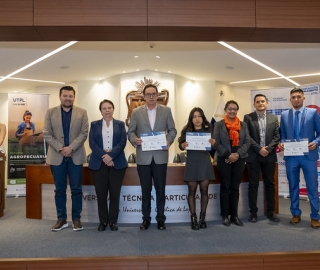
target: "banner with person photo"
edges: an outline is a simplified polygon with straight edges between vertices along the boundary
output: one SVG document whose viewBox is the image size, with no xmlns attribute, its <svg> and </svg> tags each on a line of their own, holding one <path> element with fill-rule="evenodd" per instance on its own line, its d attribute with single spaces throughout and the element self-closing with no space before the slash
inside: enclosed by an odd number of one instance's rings
<svg viewBox="0 0 320 270">
<path fill-rule="evenodd" d="M 8 152 L 7 157 L 8 171 L 7 192 L 7 196 L 25 196 L 26 192 L 26 183 L 25 168 L 27 164 L 44 164 L 46 156 L 46 145 L 43 136 L 44 117 L 49 105 L 49 95 L 43 94 L 8 94 L 8 113 L 9 117 L 8 122 Z"/>
<path fill-rule="evenodd" d="M 263 90 L 251 90 L 251 96 L 252 104 L 255 95 L 259 93 L 263 94 L 267 97 L 268 101 L 268 106 L 267 111 L 274 114 L 278 116 L 279 122 L 282 111 L 284 111 L 292 108 L 290 101 L 290 91 L 294 88 L 292 87 L 288 88 L 279 88 Z M 304 104 L 305 107 L 316 108 L 320 114 L 320 97 L 319 90 L 320 82 L 319 84 L 300 86 L 300 87 L 304 92 L 305 99 Z M 285 162 L 283 158 L 283 152 L 280 152 L 277 154 L 278 158 L 278 173 L 279 195 L 288 196 L 289 194 L 289 190 L 288 181 L 286 175 Z M 307 196 L 307 192 L 304 177 L 302 171 L 300 171 L 300 186 L 299 190 L 300 196 Z M 320 193 L 320 159 L 318 162 L 318 171 L 319 191 Z M 252 105 L 253 111 L 254 109 Z"/>
</svg>

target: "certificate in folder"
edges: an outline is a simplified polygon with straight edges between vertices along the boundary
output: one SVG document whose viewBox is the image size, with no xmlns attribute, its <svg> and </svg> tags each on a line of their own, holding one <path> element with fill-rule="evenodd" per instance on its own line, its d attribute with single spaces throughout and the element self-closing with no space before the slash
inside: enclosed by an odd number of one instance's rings
<svg viewBox="0 0 320 270">
<path fill-rule="evenodd" d="M 302 139 L 299 140 L 299 141 L 292 139 L 294 140 L 286 140 L 282 143 L 284 143 L 284 156 L 298 156 L 309 155 L 308 143 L 308 139 L 306 138 Z"/>
<path fill-rule="evenodd" d="M 211 135 L 210 133 L 192 132 L 187 132 L 186 135 L 186 142 L 188 143 L 187 150 L 202 150 L 211 151 L 211 145 L 209 141 L 211 137 Z"/>
<path fill-rule="evenodd" d="M 164 131 L 161 132 L 155 132 L 145 133 L 141 133 L 140 136 L 142 140 L 142 151 L 164 150 L 167 150 L 166 135 Z"/>
</svg>

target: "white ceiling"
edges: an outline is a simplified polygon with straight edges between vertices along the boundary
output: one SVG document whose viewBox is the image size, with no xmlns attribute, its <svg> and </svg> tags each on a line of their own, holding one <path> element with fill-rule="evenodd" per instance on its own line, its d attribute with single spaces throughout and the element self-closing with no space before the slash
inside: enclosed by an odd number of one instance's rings
<svg viewBox="0 0 320 270">
<path fill-rule="evenodd" d="M 97 80 L 111 77 L 120 74 L 124 71 L 128 73 L 132 72 L 157 69 L 165 74 L 169 70 L 174 74 L 194 80 L 212 80 L 227 83 L 234 81 L 252 80 L 276 77 L 276 75 L 215 42 L 78 42 L 65 50 L 13 76 L 19 78 L 64 82 L 68 83 L 80 80 Z M 233 43 L 229 44 L 286 76 L 315 73 L 320 73 L 320 44 L 256 43 Z M 0 76 L 5 76 L 63 45 L 68 42 L 0 42 Z M 31 91 L 40 86 L 53 86 L 62 87 L 60 85 L 38 82 L 11 80 L 0 81 L 0 93 Z M 234 85 L 249 87 L 253 89 L 263 89 L 279 87 L 292 87 L 291 83 L 283 79 L 258 82 L 245 83 Z M 320 82 L 320 75 L 311 77 L 293 78 L 294 81 L 301 85 Z M 140 58 L 133 58 L 136 54 Z M 70 67 L 65 69 L 60 67 Z M 162 58 L 156 58 L 157 55 Z"/>
</svg>

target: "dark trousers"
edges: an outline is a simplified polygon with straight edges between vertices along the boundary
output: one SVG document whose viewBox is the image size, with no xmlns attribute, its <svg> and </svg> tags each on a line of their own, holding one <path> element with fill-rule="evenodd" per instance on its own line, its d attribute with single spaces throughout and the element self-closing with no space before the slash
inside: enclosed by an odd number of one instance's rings
<svg viewBox="0 0 320 270">
<path fill-rule="evenodd" d="M 81 218 L 82 204 L 82 165 L 74 165 L 72 158 L 65 157 L 60 165 L 56 166 L 54 165 L 50 165 L 51 171 L 54 179 L 55 189 L 55 201 L 58 219 L 67 219 L 67 213 L 66 206 L 67 198 L 66 194 L 67 186 L 67 179 L 69 179 L 69 183 L 71 191 L 72 207 L 72 220 L 79 219 Z"/>
<path fill-rule="evenodd" d="M 265 193 L 267 205 L 267 214 L 273 214 L 275 206 L 275 193 L 274 184 L 275 162 L 268 162 L 267 160 L 259 161 L 261 160 L 256 160 L 252 162 L 247 162 L 247 165 L 249 177 L 249 185 L 248 194 L 250 213 L 257 214 L 258 210 L 257 205 L 258 192 L 259 182 L 259 175 L 261 170 L 265 189 Z"/>
<path fill-rule="evenodd" d="M 157 210 L 156 208 L 157 213 L 156 218 L 157 221 L 165 221 L 166 217 L 164 214 L 165 200 L 166 200 L 165 196 L 165 192 L 167 169 L 167 163 L 163 164 L 156 164 L 153 159 L 150 165 L 137 165 L 138 174 L 139 174 L 140 181 L 142 192 L 142 209 L 143 219 L 146 220 L 151 221 L 150 213 L 151 211 L 151 202 L 152 180 L 153 179 L 156 195 L 156 204 Z"/>
<path fill-rule="evenodd" d="M 119 211 L 119 204 L 121 188 L 126 168 L 120 169 L 115 169 L 114 167 L 110 167 L 101 162 L 100 170 L 91 170 L 93 181 L 95 188 L 96 194 L 98 198 L 98 211 L 100 223 L 117 223 Z M 108 207 L 108 194 L 110 199 L 109 202 L 109 210 Z"/>
<path fill-rule="evenodd" d="M 220 178 L 220 199 L 221 217 L 228 217 L 229 215 L 232 217 L 238 217 L 239 188 L 243 172 L 245 165 L 245 160 L 240 158 L 236 162 L 229 164 L 225 162 L 225 158 L 218 157 L 217 163 L 217 167 L 219 172 Z"/>
</svg>

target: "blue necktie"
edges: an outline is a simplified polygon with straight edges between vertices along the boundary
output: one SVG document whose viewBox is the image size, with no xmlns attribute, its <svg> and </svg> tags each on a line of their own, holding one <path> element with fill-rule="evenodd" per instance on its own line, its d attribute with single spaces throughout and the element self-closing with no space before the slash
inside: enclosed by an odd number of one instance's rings
<svg viewBox="0 0 320 270">
<path fill-rule="evenodd" d="M 299 123 L 299 115 L 300 111 L 296 111 L 295 113 L 294 126 L 294 138 L 299 140 L 300 139 L 299 136 L 299 130 L 300 132 Z"/>
</svg>

